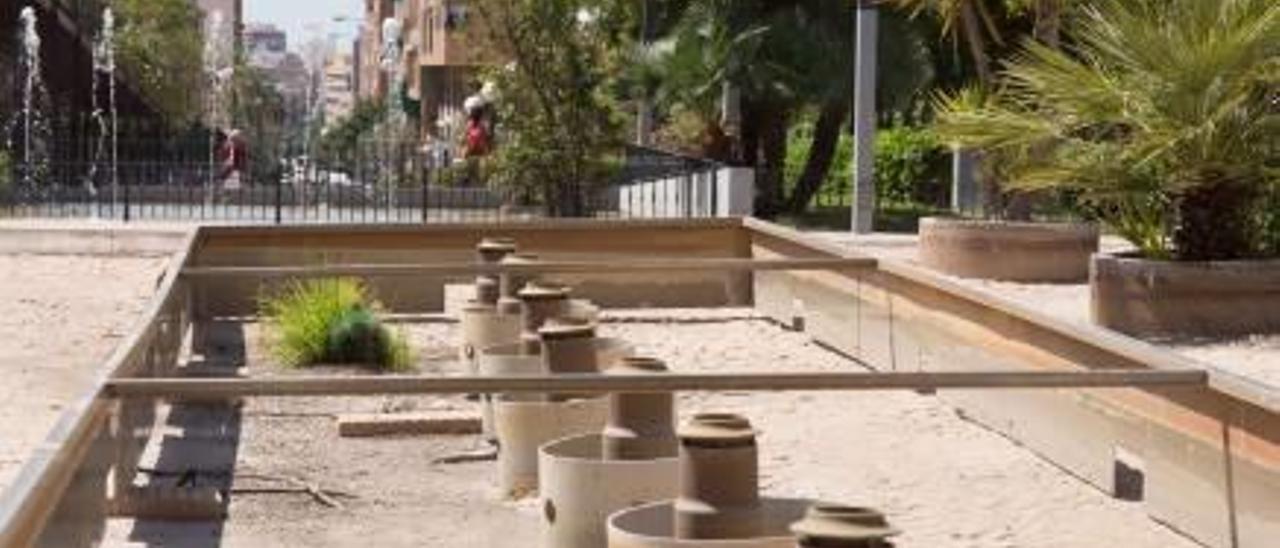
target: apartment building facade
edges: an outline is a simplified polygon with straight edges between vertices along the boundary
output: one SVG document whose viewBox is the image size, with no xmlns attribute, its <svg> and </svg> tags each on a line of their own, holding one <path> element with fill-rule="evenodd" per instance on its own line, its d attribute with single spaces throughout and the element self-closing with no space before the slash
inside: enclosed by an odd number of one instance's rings
<svg viewBox="0 0 1280 548">
<path fill-rule="evenodd" d="M 354 50 L 354 86 L 356 96 L 362 99 L 385 99 L 391 91 L 389 77 L 381 65 L 385 45 L 382 34 L 383 21 L 388 17 L 396 17 L 402 28 L 400 68 L 404 77 L 404 98 L 416 104 L 418 133 L 424 141 L 455 138 L 464 120 L 463 106 L 465 99 L 480 90 L 480 67 L 498 61 L 491 48 L 485 47 L 484 30 L 480 15 L 465 0 L 365 0 L 364 20 Z"/>
<path fill-rule="evenodd" d="M 355 95 L 355 66 L 352 54 L 339 52 L 330 56 L 325 65 L 323 73 L 323 110 L 326 123 L 331 124 L 346 117 L 354 109 Z"/>
</svg>

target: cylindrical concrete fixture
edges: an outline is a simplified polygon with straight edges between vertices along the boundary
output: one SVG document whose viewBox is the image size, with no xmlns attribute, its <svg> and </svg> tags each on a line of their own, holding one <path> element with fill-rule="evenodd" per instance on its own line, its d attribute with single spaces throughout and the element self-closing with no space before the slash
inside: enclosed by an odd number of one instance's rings
<svg viewBox="0 0 1280 548">
<path fill-rule="evenodd" d="M 499 441 L 498 466 L 498 486 L 505 497 L 518 498 L 534 494 L 539 484 L 538 451 L 543 444 L 561 438 L 597 432 L 603 427 L 607 413 L 607 400 L 602 397 L 553 402 L 518 400 L 500 395 L 494 402 L 494 429 Z"/>
<path fill-rule="evenodd" d="M 496 306 L 499 300 L 499 288 L 498 281 L 491 276 L 481 275 L 476 278 L 474 284 L 475 292 L 474 303 L 492 306 Z"/>
<path fill-rule="evenodd" d="M 527 353 L 532 354 L 541 353 L 541 339 L 538 331 L 549 319 L 563 316 L 567 310 L 569 288 L 561 286 L 553 286 L 538 284 L 531 284 L 518 291 L 518 295 L 522 303 L 522 328 L 521 341 Z"/>
<path fill-rule="evenodd" d="M 600 371 L 596 360 L 595 329 L 592 325 L 564 323 L 553 320 L 543 325 L 539 330 L 542 349 L 543 372 L 547 374 L 578 373 L 594 373 Z M 587 397 L 583 395 L 567 394 L 549 394 L 547 398 L 553 401 L 562 401 L 576 397 Z"/>
<path fill-rule="evenodd" d="M 515 241 L 508 238 L 484 238 L 476 245 L 477 262 L 481 264 L 497 264 L 506 256 L 516 251 Z M 476 293 L 475 298 L 479 303 L 496 305 L 500 295 L 500 283 L 498 277 L 490 274 L 482 274 L 477 276 L 475 283 Z"/>
<path fill-rule="evenodd" d="M 460 358 L 468 367 L 468 371 L 473 375 L 479 373 L 478 364 L 482 351 L 490 347 L 518 343 L 521 327 L 520 318 L 499 314 L 494 306 L 476 303 L 472 303 L 463 308 L 460 321 L 463 340 L 459 350 Z"/>
<path fill-rule="evenodd" d="M 679 430 L 680 494 L 674 504 L 674 532 L 677 539 L 731 539 L 756 537 L 762 532 L 762 517 L 758 491 L 757 447 L 754 432 L 748 419 L 739 415 L 720 413 L 697 414 Z"/>
<path fill-rule="evenodd" d="M 486 375 L 481 364 L 487 349 L 502 346 L 514 346 L 517 352 L 521 351 L 518 344 L 521 326 L 519 317 L 497 313 L 496 306 L 471 303 L 463 309 L 460 322 L 463 338 L 459 351 L 461 361 L 466 365 L 469 373 L 473 375 Z M 492 411 L 491 396 L 483 394 L 479 396 L 482 425 L 482 435 L 487 439 L 495 439 L 492 432 Z M 510 372 L 506 367 L 498 367 L 496 371 L 487 374 L 493 375 L 506 374 Z M 500 363 L 503 357 L 497 357 Z"/>
<path fill-rule="evenodd" d="M 675 457 L 678 453 L 678 443 L 674 427 L 674 398 L 672 393 L 614 393 L 609 396 L 609 418 L 602 435 L 602 457 L 606 460 L 643 460 Z M 668 371 L 666 364 L 657 359 L 645 357 L 623 358 L 620 364 L 606 371 L 611 374 L 631 375 L 648 374 L 662 374 Z"/>
<path fill-rule="evenodd" d="M 599 370 L 596 360 L 595 326 L 586 324 L 562 323 L 553 320 L 540 327 L 538 331 L 542 344 L 542 355 L 543 371 L 549 374 L 572 373 L 593 373 Z"/>
<path fill-rule="evenodd" d="M 801 499 L 779 498 L 764 498 L 760 500 L 762 519 L 762 528 L 760 534 L 750 538 L 728 539 L 679 539 L 674 537 L 674 501 L 667 501 L 648 504 L 616 512 L 607 519 L 609 548 L 794 548 L 796 541 L 789 528 L 795 522 L 803 518 L 807 508 L 812 505 L 812 501 Z"/>
<path fill-rule="evenodd" d="M 517 245 L 514 239 L 499 237 L 485 237 L 476 245 L 477 259 L 479 263 L 496 264 L 508 255 L 515 253 L 517 249 Z"/>
<path fill-rule="evenodd" d="M 568 308 L 565 317 L 575 322 L 582 323 L 596 324 L 599 323 L 600 309 L 597 305 L 586 299 L 570 299 L 568 303 Z"/>
<path fill-rule="evenodd" d="M 539 449 L 539 486 L 545 526 L 543 546 L 559 548 L 597 548 L 605 546 L 607 541 L 607 518 L 614 512 L 650 502 L 668 500 L 676 496 L 678 476 L 678 460 L 673 452 L 665 458 L 641 460 L 609 460 L 601 458 L 603 438 L 597 433 L 554 440 Z"/>
<path fill-rule="evenodd" d="M 478 362 L 479 374 L 483 376 L 534 375 L 541 373 L 542 364 L 540 356 L 527 354 L 519 342 L 489 347 L 482 350 Z M 496 394 L 482 395 L 481 403 L 482 435 L 488 440 L 498 440 L 495 426 L 494 409 L 495 402 L 500 396 Z M 520 400 L 534 401 L 538 399 L 534 394 L 519 395 L 511 394 L 505 397 L 511 401 Z M 504 318 L 519 325 L 519 317 L 500 314 Z M 517 326 L 516 333 L 520 332 Z"/>
<path fill-rule="evenodd" d="M 802 520 L 798 521 L 791 526 L 791 530 L 796 536 L 798 548 L 892 548 L 892 544 L 886 539 L 899 533 L 897 529 L 891 527 L 882 513 L 871 508 L 819 503 L 810 507 Z"/>
<path fill-rule="evenodd" d="M 541 356 L 526 354 L 521 343 L 511 343 L 486 348 L 480 351 L 478 360 L 479 374 L 483 376 L 526 375 L 541 374 L 543 366 Z M 615 338 L 595 338 L 594 343 L 597 363 L 604 364 L 618 363 L 633 353 L 632 347 L 626 341 Z M 484 395 L 482 401 L 482 430 L 487 437 L 494 439 L 495 434 L 493 412 L 493 406 L 496 396 Z M 537 401 L 543 399 L 535 394 L 512 394 L 505 396 L 506 400 Z M 514 317 L 502 315 L 510 321 L 518 321 L 518 317 Z"/>
<path fill-rule="evenodd" d="M 518 296 L 518 291 L 537 278 L 528 274 L 505 273 L 499 277 L 499 291 L 500 295 L 498 303 L 499 311 L 505 314 L 520 315 L 522 311 L 522 303 Z M 537 262 L 537 256 L 529 253 L 513 253 L 502 258 L 501 264 L 531 264 Z"/>
</svg>

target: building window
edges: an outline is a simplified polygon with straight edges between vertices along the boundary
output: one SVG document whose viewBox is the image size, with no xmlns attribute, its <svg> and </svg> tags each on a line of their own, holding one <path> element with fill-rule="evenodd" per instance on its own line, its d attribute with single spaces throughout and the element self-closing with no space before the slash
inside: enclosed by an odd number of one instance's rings
<svg viewBox="0 0 1280 548">
<path fill-rule="evenodd" d="M 467 17 L 467 8 L 465 4 L 455 2 L 451 2 L 446 5 L 446 15 L 445 26 L 446 30 L 455 30 L 465 25 Z"/>
</svg>

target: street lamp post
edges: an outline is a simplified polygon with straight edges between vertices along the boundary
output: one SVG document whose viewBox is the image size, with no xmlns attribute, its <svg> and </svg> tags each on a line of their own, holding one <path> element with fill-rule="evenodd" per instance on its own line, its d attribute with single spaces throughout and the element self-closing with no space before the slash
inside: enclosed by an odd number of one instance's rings
<svg viewBox="0 0 1280 548">
<path fill-rule="evenodd" d="M 855 135 L 853 197 L 851 229 L 854 233 L 863 234 L 873 232 L 876 189 L 874 175 L 874 147 L 876 124 L 876 99 L 878 20 L 877 0 L 857 0 L 856 14 L 854 115 L 853 126 Z"/>
</svg>

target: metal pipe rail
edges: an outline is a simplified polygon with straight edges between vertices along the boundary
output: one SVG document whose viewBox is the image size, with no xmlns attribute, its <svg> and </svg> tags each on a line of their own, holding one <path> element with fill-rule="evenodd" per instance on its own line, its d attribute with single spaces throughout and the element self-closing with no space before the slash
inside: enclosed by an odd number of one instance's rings
<svg viewBox="0 0 1280 548">
<path fill-rule="evenodd" d="M 557 375 L 425 377 L 419 376 L 298 377 L 253 379 L 191 379 L 185 378 L 117 379 L 109 381 L 105 388 L 106 396 L 118 398 L 157 398 L 173 400 L 276 396 L 345 396 L 399 394 L 525 393 L 569 392 L 575 393 L 729 391 L 850 391 L 883 390 L 1107 388 L 1196 387 L 1207 386 L 1208 374 L 1204 371 L 1107 370 L 1071 372 L 986 372 L 746 373 L 642 375 L 563 374 Z"/>
<path fill-rule="evenodd" d="M 381 264 L 342 264 L 270 267 L 220 266 L 186 267 L 180 274 L 187 278 L 283 278 L 346 276 L 403 276 L 488 274 L 601 273 L 690 272 L 812 270 L 868 270 L 877 267 L 877 260 L 869 257 L 849 258 L 783 259 L 748 259 L 726 258 L 692 259 L 656 259 L 613 261 L 553 261 L 530 263 L 495 264 L 461 263 Z"/>
</svg>

